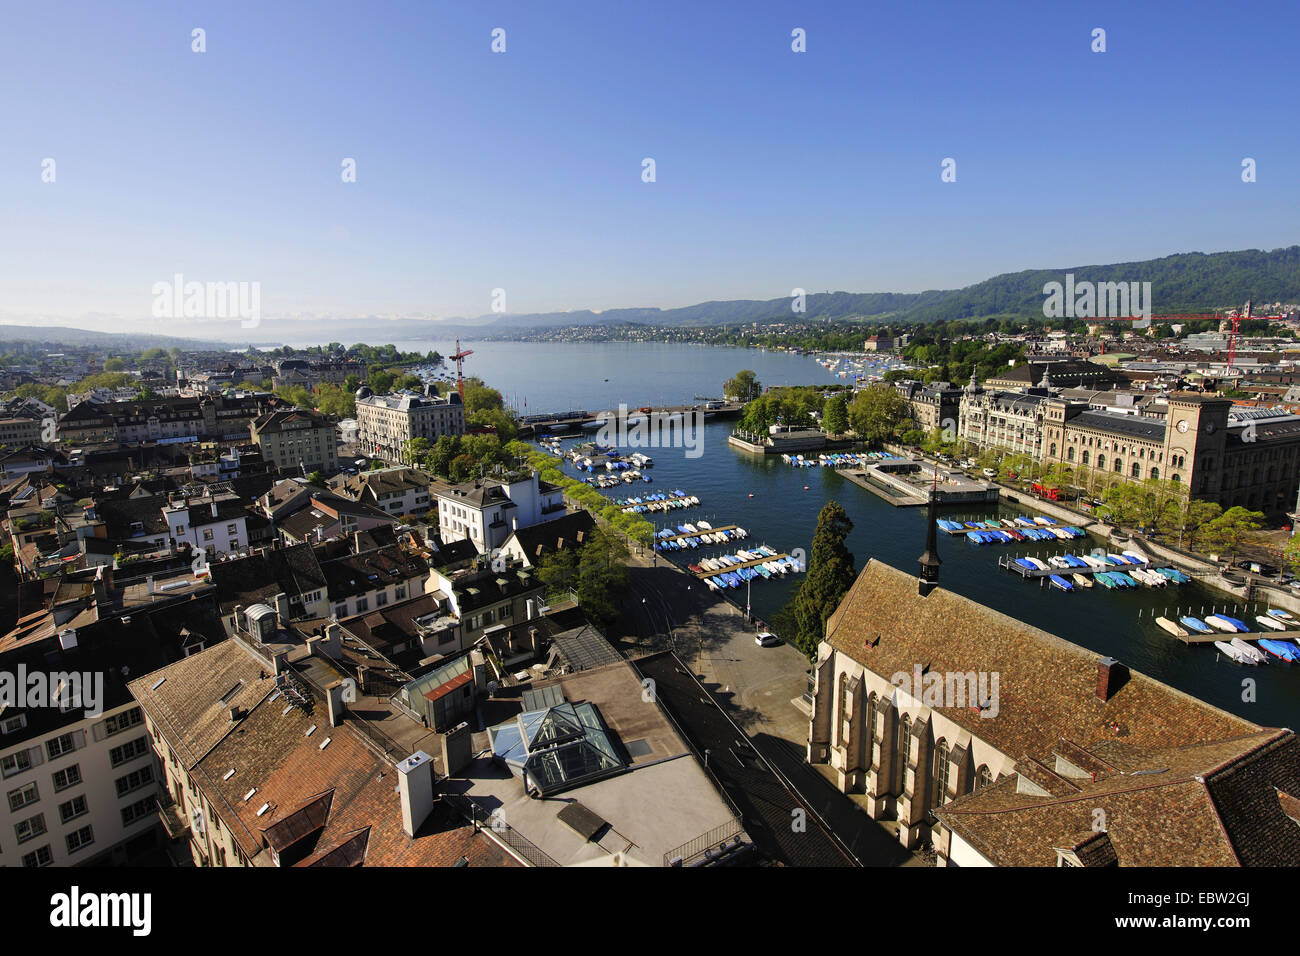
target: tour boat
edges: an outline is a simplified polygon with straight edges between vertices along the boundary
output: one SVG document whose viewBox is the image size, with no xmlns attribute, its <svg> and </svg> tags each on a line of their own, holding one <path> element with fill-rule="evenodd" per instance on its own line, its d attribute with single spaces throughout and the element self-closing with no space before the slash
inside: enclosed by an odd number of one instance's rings
<svg viewBox="0 0 1300 956">
<path fill-rule="evenodd" d="M 1169 633 L 1177 637 L 1184 638 L 1189 636 L 1188 630 L 1165 617 L 1161 616 L 1156 618 L 1157 625 Z"/>
</svg>

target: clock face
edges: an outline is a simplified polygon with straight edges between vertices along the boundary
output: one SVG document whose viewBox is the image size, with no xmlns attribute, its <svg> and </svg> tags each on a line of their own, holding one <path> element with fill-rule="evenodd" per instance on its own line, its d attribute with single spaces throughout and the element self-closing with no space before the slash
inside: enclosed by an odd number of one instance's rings
<svg viewBox="0 0 1300 956">
<path fill-rule="evenodd" d="M 1181 433 L 1185 433 L 1188 429 L 1188 424 L 1186 420 L 1181 420 L 1176 424 L 1177 430 Z"/>
</svg>

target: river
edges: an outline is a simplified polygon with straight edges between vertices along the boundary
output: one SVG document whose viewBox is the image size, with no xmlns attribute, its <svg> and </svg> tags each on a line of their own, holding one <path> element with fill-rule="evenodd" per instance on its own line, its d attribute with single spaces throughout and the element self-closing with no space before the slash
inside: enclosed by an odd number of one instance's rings
<svg viewBox="0 0 1300 956">
<path fill-rule="evenodd" d="M 940 585 L 1096 652 L 1116 657 L 1130 667 L 1264 726 L 1291 726 L 1300 707 L 1300 669 L 1272 659 L 1266 666 L 1247 668 L 1223 659 L 1211 645 L 1188 647 L 1153 626 L 1153 616 L 1179 607 L 1194 614 L 1231 599 L 1195 583 L 1156 590 L 1111 591 L 1099 587 L 1065 594 L 997 568 L 997 557 L 1007 554 L 1045 556 L 1071 550 L 1066 544 L 975 547 L 940 533 Z M 831 499 L 843 505 L 855 526 L 847 542 L 860 569 L 872 556 L 913 574 L 925 541 L 924 509 L 895 507 L 827 469 L 795 469 L 773 456 L 754 456 L 734 450 L 726 441 L 732 422 L 708 423 L 698 458 L 688 458 L 681 448 L 642 449 L 654 458 L 653 483 L 606 491 L 611 497 L 678 488 L 701 498 L 701 508 L 674 512 L 659 522 L 676 524 L 703 519 L 715 525 L 738 524 L 750 532 L 749 543 L 765 543 L 780 551 L 809 550 L 819 511 Z M 741 369 L 753 369 L 762 385 L 844 383 L 808 355 L 683 344 L 463 342 L 475 352 L 466 362 L 466 373 L 483 378 L 527 414 L 583 408 L 694 403 L 695 396 L 720 396 L 723 382 Z M 756 617 L 769 617 L 787 601 L 794 579 L 753 581 L 752 604 Z M 977 512 L 969 507 L 942 510 L 945 517 L 1011 517 L 1028 511 L 1003 505 Z M 398 343 L 399 347 L 452 353 L 453 343 Z M 675 558 L 683 563 L 726 552 L 716 546 Z M 1246 703 L 1243 680 L 1255 680 L 1254 700 Z M 728 590 L 728 596 L 744 607 L 744 590 Z"/>
</svg>

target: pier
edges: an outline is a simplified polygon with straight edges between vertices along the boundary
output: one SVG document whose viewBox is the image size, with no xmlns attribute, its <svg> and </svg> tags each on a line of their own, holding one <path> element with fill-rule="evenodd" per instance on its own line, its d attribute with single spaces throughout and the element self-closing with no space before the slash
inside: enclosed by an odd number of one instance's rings
<svg viewBox="0 0 1300 956">
<path fill-rule="evenodd" d="M 646 406 L 636 407 L 622 406 L 618 409 L 599 411 L 579 410 L 545 413 L 519 417 L 518 422 L 518 433 L 520 438 L 531 438 L 549 432 L 579 431 L 588 427 L 610 422 L 616 423 L 625 419 L 631 423 L 640 417 L 667 417 L 700 414 L 706 421 L 712 418 L 729 418 L 738 417 L 743 409 L 743 404 L 732 402 L 710 408 L 700 405 L 680 405 L 656 407 Z"/>
<path fill-rule="evenodd" d="M 739 530 L 739 526 L 733 524 L 719 527 L 714 527 L 708 530 L 698 530 L 695 532 L 678 534 L 655 539 L 656 545 L 662 542 L 668 542 L 692 538 L 699 538 L 704 535 L 722 532 L 729 533 L 733 531 Z"/>
<path fill-rule="evenodd" d="M 702 580 L 723 574 L 775 561 L 781 561 L 791 556 L 781 553 L 774 556 L 768 556 L 748 562 L 743 562 L 731 565 L 716 571 L 706 571 L 695 574 Z"/>
<path fill-rule="evenodd" d="M 909 460 L 889 459 L 861 468 L 836 469 L 838 474 L 898 507 L 913 507 L 927 504 L 929 494 L 935 483 L 936 467 L 928 462 Z M 959 504 L 997 504 L 1000 489 L 994 484 L 972 480 L 959 471 L 937 468 L 938 480 L 936 492 L 938 503 L 943 506 Z"/>
</svg>

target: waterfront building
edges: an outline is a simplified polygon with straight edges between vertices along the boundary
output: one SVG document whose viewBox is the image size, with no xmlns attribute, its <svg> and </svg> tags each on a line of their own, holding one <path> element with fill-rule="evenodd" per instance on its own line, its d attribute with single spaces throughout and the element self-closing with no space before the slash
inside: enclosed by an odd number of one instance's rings
<svg viewBox="0 0 1300 956">
<path fill-rule="evenodd" d="M 381 396 L 375 395 L 365 386 L 357 390 L 356 403 L 357 433 L 355 443 L 363 452 L 391 461 L 401 461 L 410 442 L 417 437 L 435 443 L 440 437 L 462 435 L 465 430 L 464 407 L 459 393 L 452 392 L 446 396 L 402 392 Z"/>
</svg>

